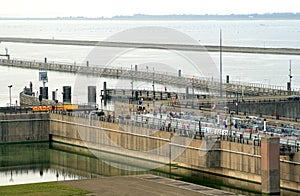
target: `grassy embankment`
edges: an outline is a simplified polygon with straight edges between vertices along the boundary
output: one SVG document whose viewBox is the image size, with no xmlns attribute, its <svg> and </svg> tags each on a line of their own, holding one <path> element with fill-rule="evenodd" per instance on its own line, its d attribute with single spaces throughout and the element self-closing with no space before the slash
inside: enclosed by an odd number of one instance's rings
<svg viewBox="0 0 300 196">
<path fill-rule="evenodd" d="M 88 191 L 69 186 L 65 185 L 55 182 L 48 182 L 46 183 L 26 184 L 22 185 L 18 185 L 6 186 L 0 187 L 0 195 L 3 196 L 8 196 L 21 195 L 30 196 L 34 195 L 41 196 L 50 196 L 54 195 L 57 196 L 78 195 L 84 195 L 89 193 Z"/>
</svg>

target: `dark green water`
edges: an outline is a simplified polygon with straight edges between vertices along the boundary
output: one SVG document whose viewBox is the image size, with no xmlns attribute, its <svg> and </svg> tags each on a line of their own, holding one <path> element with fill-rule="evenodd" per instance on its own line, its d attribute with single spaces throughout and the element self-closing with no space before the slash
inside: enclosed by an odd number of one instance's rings
<svg viewBox="0 0 300 196">
<path fill-rule="evenodd" d="M 242 182 L 239 188 L 233 186 L 240 183 L 238 180 L 230 179 L 184 168 L 164 166 L 150 170 L 146 170 L 142 165 L 138 166 L 128 165 L 125 157 L 108 153 L 103 153 L 103 159 L 96 158 L 94 154 L 87 149 L 58 143 L 24 143 L 22 144 L 4 144 L 0 145 L 0 186 L 31 183 L 42 182 L 70 180 L 96 178 L 102 176 L 121 176 L 128 175 L 151 174 L 192 182 L 198 184 L 205 185 L 245 195 L 261 195 L 259 192 L 239 189 L 242 187 L 255 187 L 259 190 L 259 185 L 248 182 Z M 282 190 L 281 195 L 300 195 L 299 193 Z"/>
</svg>

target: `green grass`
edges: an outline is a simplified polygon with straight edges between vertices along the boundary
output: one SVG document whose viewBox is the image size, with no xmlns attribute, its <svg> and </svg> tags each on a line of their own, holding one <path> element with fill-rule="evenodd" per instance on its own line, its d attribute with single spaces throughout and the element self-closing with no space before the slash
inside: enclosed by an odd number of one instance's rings
<svg viewBox="0 0 300 196">
<path fill-rule="evenodd" d="M 0 187 L 0 195 L 3 196 L 13 196 L 18 195 L 33 196 L 31 195 L 38 196 L 53 196 L 51 195 L 60 196 L 77 196 L 84 195 L 90 192 L 88 192 L 88 191 L 76 188 L 71 186 L 65 185 L 55 182 L 49 182 L 45 183 L 29 184 L 20 185 L 6 186 Z"/>
</svg>

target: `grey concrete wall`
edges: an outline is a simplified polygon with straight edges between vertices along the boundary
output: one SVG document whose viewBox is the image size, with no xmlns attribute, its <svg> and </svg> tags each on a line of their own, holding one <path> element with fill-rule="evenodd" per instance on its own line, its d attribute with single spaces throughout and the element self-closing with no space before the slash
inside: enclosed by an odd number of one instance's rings
<svg viewBox="0 0 300 196">
<path fill-rule="evenodd" d="M 0 115 L 0 143 L 11 142 L 34 141 L 48 141 L 49 137 L 49 131 L 50 127 L 49 114 L 44 113 L 44 114 L 38 113 L 40 114 L 20 114 Z"/>
<path fill-rule="evenodd" d="M 152 131 L 143 128 L 144 132 L 139 132 L 140 127 L 136 127 L 129 125 L 123 125 L 95 120 L 91 120 L 84 118 L 77 118 L 66 115 L 40 113 L 34 114 L 26 114 L 0 115 L 0 139 L 1 143 L 10 142 L 35 141 L 48 140 L 50 133 L 53 141 L 74 145 L 83 146 L 88 145 L 89 149 L 97 156 L 103 156 L 103 154 L 99 154 L 99 149 L 103 152 L 108 152 L 104 155 L 109 159 L 114 159 L 110 154 L 119 154 L 126 157 L 126 163 L 142 165 L 146 168 L 151 168 L 156 161 L 163 165 L 170 162 L 169 152 L 171 151 L 171 163 L 180 166 L 187 168 L 195 169 L 217 175 L 226 176 L 257 183 L 251 189 L 260 191 L 258 186 L 261 181 L 261 147 L 227 141 L 218 141 L 212 144 L 205 140 L 191 140 L 184 138 L 179 142 L 185 145 L 178 145 L 178 141 L 172 141 L 170 146 L 169 141 L 171 133 L 163 131 Z M 281 186 L 296 190 L 300 190 L 300 176 L 299 172 L 300 168 L 300 155 L 296 154 L 293 159 L 288 159 L 287 162 L 281 161 L 280 165 L 281 169 Z M 211 146 L 207 151 L 203 150 L 205 146 Z M 242 183 L 245 188 L 249 188 L 247 183 Z M 237 184 L 236 180 L 234 180 L 232 185 Z M 147 134 L 149 136 L 142 136 Z"/>
<path fill-rule="evenodd" d="M 280 174 L 281 182 L 280 180 L 281 186 L 281 187 L 285 187 L 294 190 L 300 190 L 300 151 L 291 156 L 280 157 L 283 159 L 280 162 Z"/>
<path fill-rule="evenodd" d="M 261 102 L 257 101 L 253 102 L 240 102 L 238 106 L 238 111 L 240 112 L 244 112 L 248 114 L 253 114 L 274 115 L 275 113 L 281 117 L 296 118 L 300 117 L 300 101 L 287 101 L 289 100 L 283 101 L 278 102 L 280 101 L 275 102 L 271 100 L 270 102 L 268 101 Z M 233 104 L 232 103 L 228 104 L 228 108 L 229 107 L 231 111 L 236 111 L 237 107 Z"/>
<path fill-rule="evenodd" d="M 171 157 L 171 163 L 189 168 L 193 168 L 208 172 L 212 172 L 216 174 L 228 176 L 260 183 L 260 158 L 251 154 L 260 155 L 260 146 L 245 145 L 226 141 L 213 141 L 212 145 L 210 140 L 192 140 L 183 137 L 181 141 L 172 141 L 170 146 L 167 138 L 170 138 L 170 132 L 158 131 L 150 133 L 151 137 L 147 137 L 140 135 L 135 135 L 138 127 L 133 127 L 104 122 L 98 121 L 94 121 L 88 122 L 88 119 L 82 119 L 69 116 L 63 116 L 55 114 L 50 114 L 52 120 L 50 134 L 52 134 L 52 140 L 82 146 L 87 146 L 91 149 L 100 149 L 107 152 L 112 151 L 112 152 L 147 160 L 154 160 L 163 163 L 170 163 Z M 83 126 L 90 124 L 96 127 L 89 127 Z M 211 146 L 206 152 L 205 146 Z M 110 129 L 122 130 L 124 131 L 114 131 Z M 104 130 L 98 127 L 106 127 Z M 154 166 L 149 164 L 149 167 Z"/>
</svg>

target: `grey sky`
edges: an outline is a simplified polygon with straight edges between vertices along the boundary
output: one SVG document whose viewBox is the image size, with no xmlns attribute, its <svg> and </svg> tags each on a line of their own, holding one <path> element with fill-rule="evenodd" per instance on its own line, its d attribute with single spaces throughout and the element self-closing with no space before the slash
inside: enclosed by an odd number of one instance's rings
<svg viewBox="0 0 300 196">
<path fill-rule="evenodd" d="M 300 12 L 300 1 L 296 0 L 146 0 L 105 0 L 85 0 L 83 1 L 69 0 L 0 0 L 1 4 L 0 11 L 0 17 L 49 17 L 66 16 L 107 17 L 118 15 L 130 15 L 139 13 L 148 14 L 227 14 L 241 14 L 262 13 L 285 12 Z"/>
</svg>

